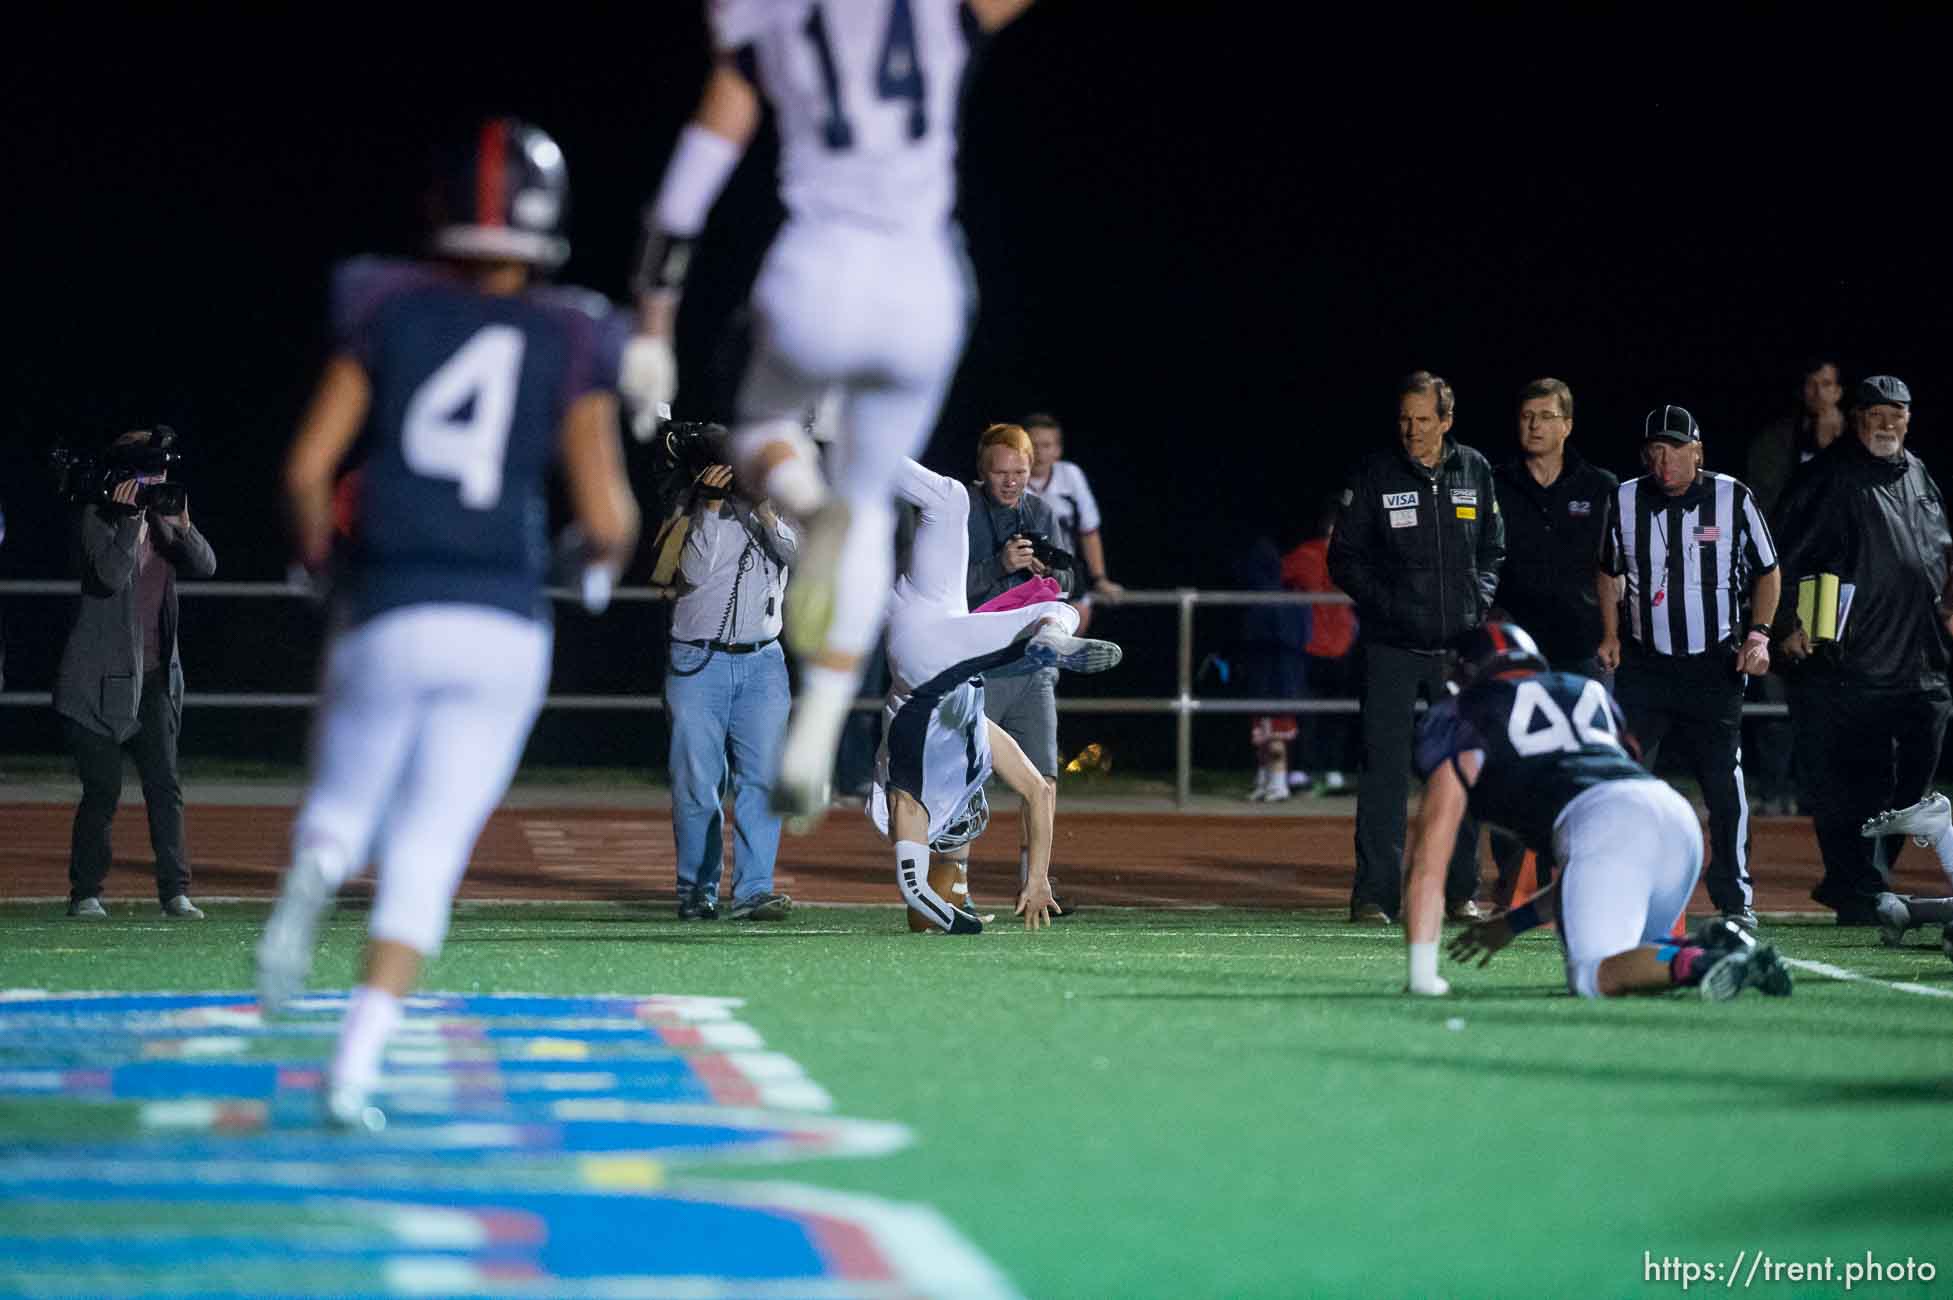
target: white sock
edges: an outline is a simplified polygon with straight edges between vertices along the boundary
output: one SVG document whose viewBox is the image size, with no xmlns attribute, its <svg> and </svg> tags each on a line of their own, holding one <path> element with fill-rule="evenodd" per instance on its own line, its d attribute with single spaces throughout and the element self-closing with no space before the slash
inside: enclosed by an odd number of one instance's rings
<svg viewBox="0 0 1953 1300">
<path fill-rule="evenodd" d="M 765 475 L 764 494 L 786 512 L 803 521 L 819 510 L 828 498 L 827 487 L 817 467 L 810 461 L 797 455 L 777 462 Z"/>
<path fill-rule="evenodd" d="M 1409 973 L 1408 986 L 1411 991 L 1423 993 L 1442 992 L 1447 987 L 1437 974 L 1438 964 L 1437 941 L 1421 943 L 1413 942 L 1408 944 Z"/>
<path fill-rule="evenodd" d="M 1949 880 L 1953 883 L 1953 825 L 1942 831 L 1935 837 L 1933 846 L 1943 871 Z"/>
<path fill-rule="evenodd" d="M 928 879 L 930 856 L 927 845 L 911 841 L 896 841 L 895 846 L 899 888 L 906 903 L 940 929 L 947 931 L 951 924 L 951 913 L 957 905 L 956 901 L 944 899 L 933 890 Z"/>
<path fill-rule="evenodd" d="M 387 991 L 362 984 L 353 992 L 327 1078 L 331 1085 L 371 1091 L 378 1082 L 381 1062 L 388 1039 L 401 1020 L 403 1012 L 401 1000 Z"/>
</svg>

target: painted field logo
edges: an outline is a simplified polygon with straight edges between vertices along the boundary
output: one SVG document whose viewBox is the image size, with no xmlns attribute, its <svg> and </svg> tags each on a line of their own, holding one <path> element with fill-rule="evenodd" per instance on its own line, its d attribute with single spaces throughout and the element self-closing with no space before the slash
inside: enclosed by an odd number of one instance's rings
<svg viewBox="0 0 1953 1300">
<path fill-rule="evenodd" d="M 1012 1295 L 1008 1281 L 931 1209 L 787 1184 L 706 1182 L 691 1172 L 720 1162 L 892 1154 L 911 1142 L 902 1126 L 831 1117 L 828 1094 L 733 1015 L 738 999 L 671 997 L 417 997 L 389 1050 L 379 1097 L 393 1122 L 374 1136 L 326 1132 L 314 1122 L 317 1089 L 345 999 L 318 995 L 294 1004 L 292 1017 L 263 1023 L 249 994 L 50 996 L 0 992 L 0 1291 L 11 1293 L 386 1293 Z"/>
</svg>

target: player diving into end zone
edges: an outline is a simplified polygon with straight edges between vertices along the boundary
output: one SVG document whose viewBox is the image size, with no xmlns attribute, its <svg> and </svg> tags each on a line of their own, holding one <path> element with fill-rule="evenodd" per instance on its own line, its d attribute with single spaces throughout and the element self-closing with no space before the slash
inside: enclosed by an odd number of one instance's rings
<svg viewBox="0 0 1953 1300">
<path fill-rule="evenodd" d="M 315 573 L 333 561 L 332 619 L 311 746 L 309 784 L 293 830 L 292 857 L 257 951 L 260 1009 L 271 1015 L 306 985 L 318 923 L 343 883 L 372 859 L 378 874 L 361 981 L 351 996 L 321 1096 L 328 1124 L 372 1130 L 385 1119 L 369 1102 L 385 1048 L 424 959 L 443 945 L 454 895 L 484 823 L 506 790 L 547 689 L 553 632 L 545 589 L 548 469 L 558 459 L 589 558 L 607 582 L 630 556 L 639 523 L 618 443 L 615 373 L 622 332 L 602 298 L 532 282 L 569 253 L 558 231 L 569 193 L 561 151 L 544 132 L 511 119 L 490 119 L 452 165 L 440 193 L 432 263 L 355 259 L 333 276 L 336 346 L 293 444 L 284 475 L 299 559 Z M 334 477 L 348 458 L 362 453 L 344 546 L 333 555 Z"/>
<path fill-rule="evenodd" d="M 1419 836 L 1405 890 L 1410 994 L 1444 995 L 1450 986 L 1436 971 L 1446 867 L 1464 811 L 1516 833 L 1533 852 L 1551 852 L 1563 869 L 1552 886 L 1503 916 L 1467 928 L 1450 946 L 1454 960 L 1485 963 L 1517 935 L 1558 918 L 1569 990 L 1582 997 L 1612 997 L 1696 986 L 1704 999 L 1726 1001 L 1750 986 L 1775 997 L 1791 993 L 1791 976 L 1770 944 L 1758 944 L 1738 926 L 1720 919 L 1709 920 L 1683 941 L 1668 938 L 1695 888 L 1702 864 L 1702 830 L 1691 804 L 1635 761 L 1623 746 L 1624 725 L 1617 705 L 1599 681 L 1552 670 L 1528 634 L 1514 624 L 1493 622 L 1466 636 L 1453 683 L 1459 692 L 1431 707 L 1419 730 L 1415 763 L 1427 780 L 1419 821 Z"/>
<path fill-rule="evenodd" d="M 983 787 L 993 768 L 1023 799 L 1028 867 L 1015 910 L 1032 929 L 1048 924 L 1053 902 L 1048 873 L 1056 792 L 1009 735 L 985 717 L 981 675 L 1009 675 L 1051 666 L 1092 674 L 1118 665 L 1123 653 L 1115 643 L 1077 637 L 1078 612 L 1060 599 L 1009 602 L 1007 596 L 973 613 L 967 607 L 969 488 L 903 457 L 896 476 L 896 496 L 917 508 L 918 519 L 908 568 L 894 585 L 886 646 L 892 682 L 884 710 L 884 736 L 867 811 L 895 847 L 898 884 L 911 912 L 942 932 L 980 933 L 983 922 L 967 905 L 967 845 L 988 823 Z M 931 870 L 930 850 L 944 854 L 945 862 Z"/>
</svg>

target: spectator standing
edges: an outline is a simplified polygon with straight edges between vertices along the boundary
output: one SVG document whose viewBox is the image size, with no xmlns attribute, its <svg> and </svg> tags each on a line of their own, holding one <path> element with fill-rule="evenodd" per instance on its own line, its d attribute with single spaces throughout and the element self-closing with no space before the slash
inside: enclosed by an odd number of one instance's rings
<svg viewBox="0 0 1953 1300">
<path fill-rule="evenodd" d="M 1574 424 L 1574 398 L 1567 383 L 1551 377 L 1532 380 L 1520 391 L 1517 416 L 1519 455 L 1500 466 L 1495 475 L 1508 549 L 1495 601 L 1500 617 L 1525 627 L 1554 669 L 1598 680 L 1611 690 L 1614 674 L 1600 666 L 1595 654 L 1601 640 L 1600 596 L 1593 575 L 1618 481 L 1614 474 L 1587 463 L 1569 443 Z M 1523 861 L 1524 847 L 1517 837 L 1495 827 L 1489 838 L 1499 878 L 1496 898 L 1503 905 L 1511 899 Z M 1539 862 L 1540 887 L 1550 879 L 1552 864 Z"/>
<path fill-rule="evenodd" d="M 1364 457 L 1346 486 L 1328 552 L 1330 576 L 1353 598 L 1364 627 L 1365 652 L 1362 700 L 1364 775 L 1359 789 L 1350 921 L 1388 924 L 1400 913 L 1415 702 L 1420 695 L 1432 703 L 1446 697 L 1447 651 L 1461 636 L 1483 624 L 1506 552 L 1492 469 L 1481 454 L 1449 438 L 1456 410 L 1453 390 L 1441 377 L 1419 370 L 1398 384 L 1396 444 Z M 1473 897 L 1477 886 L 1477 822 L 1464 820 L 1453 848 L 1445 891 L 1448 917 L 1460 920 L 1480 919 Z"/>
<path fill-rule="evenodd" d="M 1244 607 L 1238 653 L 1243 688 L 1250 698 L 1287 699 L 1302 697 L 1306 684 L 1303 656 L 1310 636 L 1309 607 L 1298 604 L 1255 604 Z M 1288 751 L 1299 734 L 1295 714 L 1257 715 L 1251 723 L 1250 738 L 1257 760 L 1257 776 L 1247 799 L 1254 802 L 1284 801 L 1290 797 Z M 1282 591 L 1282 555 L 1274 542 L 1266 536 L 1257 536 L 1240 562 L 1239 579 L 1244 590 L 1271 592 Z"/>
<path fill-rule="evenodd" d="M 1780 506 L 1787 583 L 1823 574 L 1837 575 L 1836 610 L 1816 595 L 1812 612 L 1821 626 L 1805 626 L 1801 598 L 1786 599 L 1779 622 L 1785 656 L 1799 665 L 1789 688 L 1799 764 L 1807 776 L 1825 872 L 1811 897 L 1835 911 L 1839 925 L 1877 925 L 1875 905 L 1883 884 L 1873 841 L 1859 836 L 1860 824 L 1881 810 L 1912 804 L 1928 794 L 1953 702 L 1948 692 L 1949 636 L 1953 636 L 1953 590 L 1949 590 L 1948 548 L 1953 545 L 1940 489 L 1917 457 L 1906 450 L 1911 398 L 1907 385 L 1892 376 L 1876 376 L 1856 385 L 1851 436 L 1834 442 L 1792 486 Z M 1819 639 L 1825 619 L 1835 621 L 1834 636 Z"/>
<path fill-rule="evenodd" d="M 111 827 L 122 789 L 124 751 L 135 761 L 143 789 L 161 912 L 172 919 L 201 919 L 203 914 L 186 895 L 192 878 L 186 849 L 177 762 L 184 684 L 178 641 L 177 574 L 208 579 L 217 567 L 213 549 L 191 521 L 186 496 L 178 512 L 167 515 L 136 504 L 142 488 L 166 479 L 166 470 L 124 479 L 113 491 L 111 503 L 85 506 L 80 515 L 81 596 L 60 664 L 53 700 L 83 787 L 71 836 L 69 917 L 104 918 L 100 895 L 111 864 Z M 114 446 L 151 442 L 153 430 L 124 433 Z"/>
<path fill-rule="evenodd" d="M 1358 623 L 1354 606 L 1344 602 L 1307 605 L 1309 630 L 1303 656 L 1305 685 L 1311 699 L 1354 699 L 1360 692 L 1360 659 L 1356 652 Z M 1346 788 L 1345 769 L 1349 766 L 1351 724 L 1347 713 L 1314 712 L 1300 729 L 1298 760 L 1303 771 L 1317 780 L 1319 793 L 1342 794 Z M 1298 592 L 1343 594 L 1329 577 L 1328 554 L 1336 514 L 1333 502 L 1316 512 L 1314 534 L 1283 557 L 1282 586 Z"/>
<path fill-rule="evenodd" d="M 1056 416 L 1038 412 L 1026 417 L 1023 425 L 1033 444 L 1033 461 L 1027 487 L 1050 506 L 1059 525 L 1052 541 L 1082 562 L 1065 592 L 1080 613 L 1080 636 L 1090 624 L 1094 595 L 1117 596 L 1124 588 L 1109 578 L 1102 536 L 1100 510 L 1082 468 L 1064 457 L 1063 431 Z"/>
<path fill-rule="evenodd" d="M 1701 470 L 1703 443 L 1699 425 L 1684 407 L 1656 406 L 1644 419 L 1643 457 L 1649 473 L 1619 486 L 1596 581 L 1604 629 L 1598 653 L 1602 668 L 1617 670 L 1616 695 L 1648 769 L 1654 772 L 1661 745 L 1671 736 L 1685 750 L 1708 807 L 1711 850 L 1704 883 L 1722 917 L 1752 930 L 1756 925 L 1748 866 L 1749 814 L 1740 761 L 1741 706 L 1746 675 L 1769 671 L 1769 629 L 1778 605 L 1779 581 L 1776 550 L 1759 506 L 1746 486 L 1731 476 Z M 1612 595 L 1616 578 L 1624 578 L 1629 624 L 1623 637 Z"/>
<path fill-rule="evenodd" d="M 1034 450 L 1028 433 L 1019 425 L 994 424 L 979 437 L 978 454 L 979 479 L 969 494 L 967 608 L 975 610 L 1009 590 L 1040 577 L 1051 577 L 1061 593 L 1073 589 L 1075 572 L 1070 565 L 1049 566 L 1036 557 L 1034 539 L 1056 540 L 1059 525 L 1051 505 L 1027 488 Z M 984 698 L 985 715 L 1015 740 L 1038 772 L 1055 783 L 1058 770 L 1055 691 L 1057 668 L 1045 667 L 1017 675 L 986 679 Z M 1028 870 L 1028 843 L 1020 854 L 1020 877 Z M 1061 899 L 1057 915 L 1066 915 L 1069 909 Z"/>
<path fill-rule="evenodd" d="M 1751 441 L 1748 452 L 1747 481 L 1767 517 L 1773 517 L 1798 468 L 1832 445 L 1846 430 L 1846 420 L 1841 405 L 1843 391 L 1837 362 L 1820 354 L 1801 363 L 1797 376 L 1798 410 L 1766 425 Z"/>
<path fill-rule="evenodd" d="M 1798 410 L 1766 425 L 1750 443 L 1747 480 L 1767 518 L 1774 520 L 1785 491 L 1802 467 L 1834 443 L 1846 430 L 1839 367 L 1835 361 L 1822 354 L 1803 361 L 1797 372 Z M 1794 735 L 1787 717 L 1769 717 L 1746 720 L 1744 750 L 1749 762 L 1759 813 L 1784 815 L 1799 811 L 1801 782 L 1793 782 Z M 1788 699 L 1786 676 L 1779 672 L 1757 677 L 1750 683 L 1749 700 L 1782 706 Z"/>
<path fill-rule="evenodd" d="M 767 922 L 788 916 L 793 900 L 773 888 L 781 819 L 769 806 L 769 787 L 791 704 L 785 656 L 779 642 L 785 586 L 796 552 L 796 535 L 767 505 L 730 492 L 732 470 L 721 463 L 704 471 L 688 508 L 689 528 L 679 566 L 679 593 L 673 606 L 665 694 L 670 727 L 670 755 L 679 919 L 716 920 L 724 856 L 724 792 L 730 776 L 735 812 L 735 880 L 730 918 Z"/>
</svg>

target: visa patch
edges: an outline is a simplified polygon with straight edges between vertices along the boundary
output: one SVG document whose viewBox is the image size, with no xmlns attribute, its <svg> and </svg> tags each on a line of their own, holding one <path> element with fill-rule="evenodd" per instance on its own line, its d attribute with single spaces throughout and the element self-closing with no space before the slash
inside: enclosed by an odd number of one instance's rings
<svg viewBox="0 0 1953 1300">
<path fill-rule="evenodd" d="M 1415 508 L 1408 509 L 1395 509 L 1390 511 L 1390 527 L 1394 529 L 1413 527 L 1417 525 L 1417 512 Z"/>
<path fill-rule="evenodd" d="M 1419 499 L 1419 493 L 1414 491 L 1410 492 L 1387 493 L 1382 495 L 1382 502 L 1385 509 L 1394 510 L 1406 508 L 1416 509 Z"/>
</svg>

